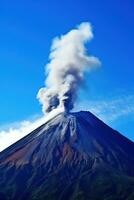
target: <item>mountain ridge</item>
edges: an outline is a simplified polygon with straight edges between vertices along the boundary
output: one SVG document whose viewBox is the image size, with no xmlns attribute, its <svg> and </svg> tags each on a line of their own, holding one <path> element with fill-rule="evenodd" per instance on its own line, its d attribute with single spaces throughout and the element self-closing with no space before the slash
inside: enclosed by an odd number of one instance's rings
<svg viewBox="0 0 134 200">
<path fill-rule="evenodd" d="M 0 194 L 4 195 L 4 198 L 11 200 L 18 199 L 24 199 L 24 197 L 31 200 L 38 199 L 44 200 L 45 199 L 52 199 L 56 200 L 63 199 L 69 200 L 80 199 L 99 199 L 100 194 L 102 194 L 102 200 L 107 196 L 109 198 L 118 199 L 121 194 L 117 194 L 117 188 L 120 186 L 124 196 L 121 198 L 124 200 L 132 195 L 133 195 L 134 183 L 134 160 L 133 156 L 134 148 L 134 143 L 117 132 L 89 112 L 81 111 L 82 112 L 66 114 L 64 113 L 58 115 L 29 134 L 2 152 L 0 154 L 0 176 L 2 177 L 2 181 L 0 181 Z M 97 186 L 98 189 L 98 194 L 94 194 Z M 23 193 L 20 197 L 19 193 L 23 189 Z M 10 198 L 7 191 L 13 196 Z M 22 178 L 23 186 L 19 179 Z M 14 187 L 14 189 L 10 186 L 11 182 Z M 107 190 L 108 184 L 109 186 L 108 193 Z M 129 187 L 125 192 L 125 188 Z M 113 194 L 113 190 L 115 190 L 115 194 Z M 100 181 L 102 183 L 99 187 Z M 129 190 L 129 195 L 127 190 Z"/>
</svg>

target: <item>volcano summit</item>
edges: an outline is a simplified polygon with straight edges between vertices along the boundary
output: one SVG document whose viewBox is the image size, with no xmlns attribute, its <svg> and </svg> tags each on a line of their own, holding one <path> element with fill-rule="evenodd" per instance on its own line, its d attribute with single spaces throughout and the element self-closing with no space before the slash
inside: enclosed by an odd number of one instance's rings
<svg viewBox="0 0 134 200">
<path fill-rule="evenodd" d="M 105 124 L 91 113 L 82 111 L 81 112 L 68 114 L 62 113 L 57 115 L 25 137 L 0 153 L 0 200 L 82 200 L 130 200 L 134 200 L 134 159 L 133 155 L 134 151 L 134 143 L 129 140 Z"/>
</svg>

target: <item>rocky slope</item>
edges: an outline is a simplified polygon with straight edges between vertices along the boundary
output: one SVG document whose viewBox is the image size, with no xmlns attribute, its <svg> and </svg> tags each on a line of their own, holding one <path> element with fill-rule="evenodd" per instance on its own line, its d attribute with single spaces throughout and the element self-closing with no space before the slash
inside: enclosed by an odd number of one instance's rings
<svg viewBox="0 0 134 200">
<path fill-rule="evenodd" d="M 0 153 L 0 200 L 79 200 L 91 200 L 134 200 L 134 143 L 129 140 L 116 131 L 109 127 L 89 112 L 77 112 L 79 113 L 63 114 L 64 113 L 58 115 L 19 141 Z"/>
</svg>

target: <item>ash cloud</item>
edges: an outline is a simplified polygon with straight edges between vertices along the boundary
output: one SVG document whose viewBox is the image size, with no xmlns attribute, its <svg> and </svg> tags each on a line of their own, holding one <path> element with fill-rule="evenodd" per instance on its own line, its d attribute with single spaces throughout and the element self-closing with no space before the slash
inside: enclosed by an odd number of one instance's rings
<svg viewBox="0 0 134 200">
<path fill-rule="evenodd" d="M 79 87 L 84 79 L 84 74 L 85 70 L 90 71 L 101 64 L 98 58 L 88 54 L 86 49 L 85 44 L 93 38 L 93 34 L 91 24 L 87 22 L 83 22 L 78 26 L 74 29 L 70 31 L 66 34 L 55 38 L 52 43 L 49 59 L 50 59 L 49 63 L 45 66 L 46 78 L 45 83 L 45 87 L 40 89 L 38 93 L 37 97 L 42 105 L 43 105 L 42 109 L 44 113 L 48 113 L 51 111 L 60 107 L 63 107 L 65 111 L 69 111 L 73 108 L 75 100 L 77 96 L 77 91 Z"/>
</svg>

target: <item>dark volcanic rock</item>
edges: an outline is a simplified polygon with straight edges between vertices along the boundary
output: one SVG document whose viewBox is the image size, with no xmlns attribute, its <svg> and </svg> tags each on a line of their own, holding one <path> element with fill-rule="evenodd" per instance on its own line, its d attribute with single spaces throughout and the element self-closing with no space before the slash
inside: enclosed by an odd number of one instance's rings
<svg viewBox="0 0 134 200">
<path fill-rule="evenodd" d="M 80 200 L 134 200 L 134 143 L 109 127 L 89 112 L 78 112 L 80 113 L 64 114 L 60 114 L 25 137 L 2 152 L 0 154 L 0 200 Z"/>
</svg>

